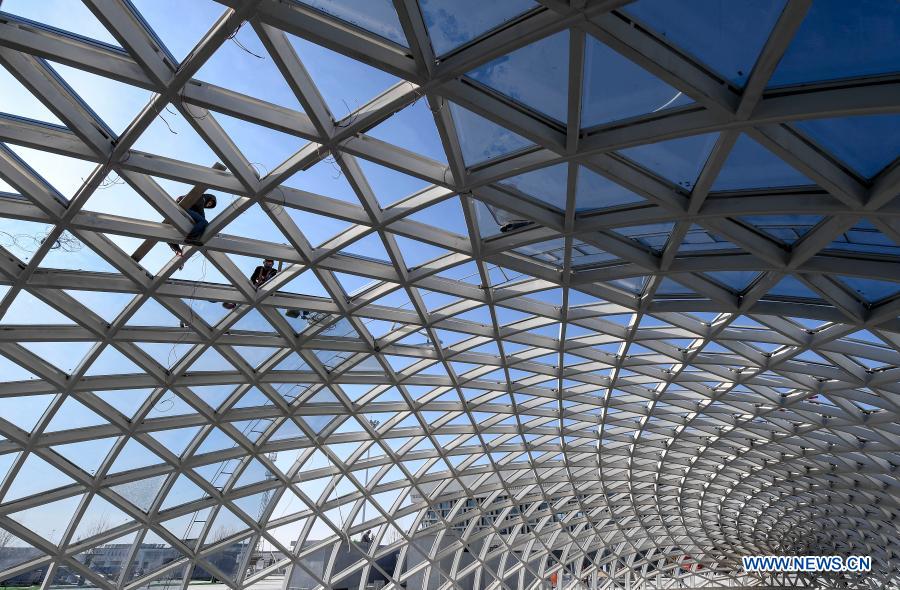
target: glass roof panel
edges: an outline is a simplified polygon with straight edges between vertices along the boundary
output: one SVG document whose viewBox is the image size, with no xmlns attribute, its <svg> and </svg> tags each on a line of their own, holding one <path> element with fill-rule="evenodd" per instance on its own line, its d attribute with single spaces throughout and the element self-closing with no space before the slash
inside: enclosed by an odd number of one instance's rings
<svg viewBox="0 0 900 590">
<path fill-rule="evenodd" d="M 572 263 L 573 266 L 587 267 L 620 260 L 618 257 L 595 246 L 578 240 L 573 240 Z"/>
<path fill-rule="evenodd" d="M 886 441 L 899 419 L 892 397 L 899 363 L 897 203 L 892 192 L 893 113 L 838 127 L 822 114 L 889 111 L 889 81 L 780 91 L 754 132 L 709 104 L 653 114 L 668 87 L 590 39 L 587 73 L 580 54 L 568 55 L 568 35 L 596 34 L 626 55 L 650 52 L 663 66 L 686 58 L 726 73 L 751 65 L 768 24 L 704 0 L 656 6 L 680 12 L 662 24 L 627 26 L 621 9 L 606 15 L 575 2 L 509 3 L 480 6 L 428 1 L 430 33 L 456 48 L 420 73 L 427 42 L 417 2 L 319 2 L 334 18 L 300 2 L 134 1 L 177 56 L 191 56 L 171 80 L 119 2 L 90 1 L 91 14 L 115 27 L 140 67 L 99 45 L 47 28 L 0 23 L 16 44 L 0 51 L 11 96 L 0 96 L 0 179 L 0 495 L 0 561 L 0 586 L 52 589 L 162 585 L 174 590 L 223 582 L 234 590 L 406 584 L 410 589 L 449 579 L 492 586 L 490 559 L 541 538 L 540 551 L 517 553 L 526 576 L 505 576 L 509 590 L 532 590 L 538 579 L 613 570 L 646 590 L 684 585 L 679 568 L 638 569 L 642 563 L 675 563 L 700 546 L 692 586 L 717 588 L 758 583 L 730 563 L 771 539 L 765 530 L 740 528 L 730 517 L 752 496 L 763 520 L 782 516 L 759 492 L 796 496 L 797 520 L 826 545 L 843 546 L 842 519 L 858 533 L 888 530 L 899 517 L 889 490 L 867 486 L 867 499 L 887 508 L 861 516 L 839 493 L 825 500 L 813 490 L 849 453 L 874 482 L 893 478 Z M 750 140 L 783 125 L 825 156 L 802 166 L 862 197 L 863 209 L 847 207 L 818 188 L 771 190 L 809 182 Z M 682 489 L 707 489 L 699 514 L 661 514 L 685 530 L 693 548 L 672 547 L 666 528 L 614 499 L 632 492 L 677 508 Z M 689 193 L 722 131 L 738 138 L 715 188 L 740 195 Z M 597 127 L 567 137 L 566 92 L 584 82 Z M 407 48 L 347 23 L 376 28 L 404 22 L 422 38 Z M 809 469 L 798 492 L 791 472 L 758 459 L 800 453 Z M 261 30 L 304 64 L 279 64 L 254 37 Z M 55 85 L 31 54 L 58 60 L 67 85 Z M 828 157 L 858 174 L 859 187 L 828 172 Z M 488 533 L 498 550 L 483 564 L 470 559 Z M 874 555 L 887 555 L 893 545 L 878 535 L 861 539 Z M 896 587 L 897 575 L 876 558 L 872 578 Z M 427 560 L 414 549 L 441 536 L 440 559 Z M 216 195 L 217 207 L 202 210 L 177 196 Z M 705 473 L 742 485 L 723 497 Z M 677 40 L 675 30 L 696 31 L 706 21 L 708 38 Z M 816 529 L 816 507 L 829 509 L 828 526 Z M 463 74 L 470 69 L 492 77 L 493 88 Z M 836 236 L 833 227 L 852 213 L 855 224 Z M 819 587 L 821 578 L 797 575 L 798 586 Z M 692 88 L 674 67 L 670 86 Z M 581 548 L 605 546 L 584 565 Z M 153 91 L 171 101 L 143 108 Z M 734 51 L 713 53 L 728 34 Z M 97 57 L 87 64 L 54 52 Z M 467 579 L 445 564 L 463 563 Z M 748 31 L 731 31 L 738 16 Z"/>
<path fill-rule="evenodd" d="M 624 149 L 619 152 L 635 162 L 687 190 L 692 189 L 717 139 L 717 133 L 706 134 L 676 139 Z"/>
<path fill-rule="evenodd" d="M 0 8 L 4 12 L 55 27 L 82 36 L 118 47 L 119 45 L 115 38 L 91 12 L 86 5 L 80 2 L 73 3 L 66 0 L 49 0 L 42 2 L 34 2 L 30 0 L 5 0 Z"/>
<path fill-rule="evenodd" d="M 870 221 L 864 219 L 842 234 L 829 244 L 828 249 L 855 252 L 900 256 L 900 246 L 874 226 Z"/>
<path fill-rule="evenodd" d="M 682 240 L 678 250 L 678 254 L 691 253 L 697 253 L 721 250 L 733 250 L 738 248 L 734 244 L 715 232 L 709 231 L 693 223 Z"/>
<path fill-rule="evenodd" d="M 130 0 L 140 15 L 177 61 L 183 61 L 224 12 L 224 6 L 212 0 L 201 0 L 185 3 L 180 0 Z M 171 18 L 177 14 L 179 18 Z"/>
<path fill-rule="evenodd" d="M 63 125 L 61 121 L 44 105 L 37 99 L 4 67 L 0 67 L 0 85 L 5 90 L 0 96 L 0 113 L 4 113 L 38 120 L 57 125 Z M 0 183 L 5 184 L 1 179 Z"/>
<path fill-rule="evenodd" d="M 511 131 L 451 102 L 450 108 L 458 137 L 463 158 L 467 165 L 472 166 L 502 156 L 509 154 L 533 145 L 530 141 Z"/>
<path fill-rule="evenodd" d="M 866 302 L 873 303 L 892 297 L 900 291 L 900 283 L 856 277 L 846 276 L 839 276 L 838 279 L 852 291 L 859 294 Z"/>
<path fill-rule="evenodd" d="M 417 101 L 408 107 L 395 114 L 368 132 L 370 136 L 377 138 L 439 162 L 446 163 L 447 159 L 439 134 L 434 122 L 434 114 L 431 110 L 427 101 L 423 99 Z"/>
<path fill-rule="evenodd" d="M 739 87 L 744 86 L 761 51 L 785 4 L 784 0 L 753 0 L 741 2 L 733 2 L 729 0 L 640 0 L 624 6 L 623 11 L 637 18 L 679 48 L 696 57 L 726 79 Z"/>
<path fill-rule="evenodd" d="M 798 122 L 793 125 L 855 171 L 865 178 L 872 178 L 892 162 L 900 156 L 900 115 L 871 116 L 819 119 Z"/>
<path fill-rule="evenodd" d="M 521 192 L 562 210 L 566 207 L 567 164 L 559 164 L 509 178 L 504 180 L 503 183 Z"/>
<path fill-rule="evenodd" d="M 588 127 L 650 113 L 654 113 L 692 103 L 691 99 L 608 47 L 588 34 L 585 49 L 583 105 L 581 127 Z"/>
<path fill-rule="evenodd" d="M 252 27 L 243 25 L 231 41 L 226 43 L 205 62 L 195 76 L 198 79 L 275 104 L 295 110 L 302 111 L 302 106 L 270 56 Z M 197 106 L 188 106 L 195 117 L 202 117 L 205 110 Z"/>
<path fill-rule="evenodd" d="M 576 211 L 588 211 L 604 209 L 617 206 L 644 202 L 643 198 L 629 190 L 599 174 L 583 166 L 579 166 L 578 177 L 576 191 Z"/>
<path fill-rule="evenodd" d="M 739 217 L 738 219 L 760 230 L 766 234 L 786 244 L 793 244 L 807 233 L 822 220 L 822 216 L 814 215 L 760 215 L 754 216 Z"/>
<path fill-rule="evenodd" d="M 441 56 L 466 43 L 532 9 L 540 5 L 531 0 L 508 0 L 486 3 L 479 0 L 420 0 L 419 4 L 423 15 L 434 52 L 437 56 Z"/>
<path fill-rule="evenodd" d="M 712 186 L 712 190 L 738 190 L 756 188 L 772 188 L 814 184 L 811 180 L 764 148 L 745 134 L 741 134 Z"/>
<path fill-rule="evenodd" d="M 711 271 L 703 273 L 718 283 L 723 285 L 738 293 L 744 292 L 761 274 L 757 271 Z"/>
<path fill-rule="evenodd" d="M 542 39 L 479 67 L 467 73 L 468 77 L 540 113 L 560 122 L 565 122 L 567 112 L 569 31 L 564 31 Z"/>
<path fill-rule="evenodd" d="M 812 290 L 800 281 L 792 276 L 787 276 L 783 278 L 774 286 L 769 291 L 768 295 L 794 297 L 814 299 L 821 299 L 821 295 Z"/>
<path fill-rule="evenodd" d="M 406 39 L 395 8 L 390 0 L 298 0 L 303 3 L 404 46 L 408 46 Z"/>
<path fill-rule="evenodd" d="M 659 223 L 635 226 L 614 229 L 615 232 L 632 239 L 644 246 L 656 252 L 660 252 L 666 245 L 674 227 L 674 222 Z"/>
<path fill-rule="evenodd" d="M 900 44 L 896 43 L 900 35 L 900 4 L 880 0 L 859 0 L 849 3 L 838 0 L 813 1 L 806 17 L 770 80 L 770 87 L 900 72 Z"/>
<path fill-rule="evenodd" d="M 348 121 L 354 120 L 353 113 L 400 81 L 399 78 L 378 69 L 296 36 L 289 34 L 288 39 L 316 84 L 319 92 L 325 100 L 335 120 L 339 121 L 349 117 Z M 353 80 L 353 84 L 348 84 L 348 80 Z"/>
</svg>

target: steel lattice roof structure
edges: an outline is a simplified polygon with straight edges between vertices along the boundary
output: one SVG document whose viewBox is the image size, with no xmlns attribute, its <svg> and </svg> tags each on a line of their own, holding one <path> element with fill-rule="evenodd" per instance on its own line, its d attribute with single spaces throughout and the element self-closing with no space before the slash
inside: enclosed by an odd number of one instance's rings
<svg viewBox="0 0 900 590">
<path fill-rule="evenodd" d="M 231 588 L 253 588 L 287 565 L 328 589 L 379 573 L 390 587 L 542 589 L 552 576 L 588 579 L 599 588 L 898 586 L 900 408 L 900 5 L 893 1 L 765 0 L 744 3 L 599 0 L 471 1 L 203 0 L 215 17 L 201 24 L 188 13 L 200 0 L 165 5 L 125 0 L 75 0 L 47 22 L 8 0 L 0 8 L 0 63 L 22 99 L 0 105 L 0 532 L 0 580 L 30 575 L 48 589 L 77 584 L 107 590 L 186 585 L 200 567 Z M 754 554 L 872 555 L 874 569 L 867 575 L 746 574 L 739 557 Z M 196 186 L 219 196 L 202 242 L 173 257 L 165 242 L 180 242 L 192 223 L 174 199 Z M 356 67 L 390 81 L 359 104 L 334 99 L 331 89 L 367 84 Z M 263 257 L 278 260 L 282 270 L 256 291 L 246 276 Z M 176 556 L 156 567 L 139 564 L 151 544 Z M 116 546 L 124 553 L 115 566 L 98 566 L 97 548 Z M 79 9 L 98 23 L 97 35 L 69 26 Z M 120 123 L 103 114 L 115 106 L 133 109 Z M 142 240 L 153 240 L 147 258 L 131 255 Z M 264 551 L 274 559 L 260 569 L 248 565 Z M 190 135 L 204 151 L 177 148 Z M 269 83 L 283 89 L 283 102 L 271 100 Z M 254 161 L 253 150 L 275 159 L 270 165 Z M 238 553 L 230 572 L 218 557 Z M 197 28 L 189 42 L 171 31 Z M 437 150 L 414 139 L 428 131 Z M 396 553 L 391 571 L 377 560 Z M 313 568 L 311 554 L 331 556 Z"/>
</svg>

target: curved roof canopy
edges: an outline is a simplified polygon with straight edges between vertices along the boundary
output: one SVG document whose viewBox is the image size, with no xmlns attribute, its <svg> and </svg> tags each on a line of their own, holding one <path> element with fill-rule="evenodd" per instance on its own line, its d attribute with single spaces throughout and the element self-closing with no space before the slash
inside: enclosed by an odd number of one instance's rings
<svg viewBox="0 0 900 590">
<path fill-rule="evenodd" d="M 572 576 L 608 588 L 897 585 L 900 370 L 900 6 L 893 0 L 637 0 L 511 0 L 496 3 L 455 0 L 83 0 L 5 0 L 0 11 L 0 407 L 0 580 L 103 588 L 180 587 L 203 570 L 232 588 L 263 587 L 287 564 L 312 587 L 341 588 L 378 575 L 391 587 L 531 589 Z M 869 576 L 747 575 L 739 557 L 756 554 L 871 555 Z M 204 236 L 176 257 L 165 243 L 181 241 L 193 224 L 174 198 L 206 191 L 218 196 Z M 275 259 L 276 277 L 256 288 L 248 278 L 263 258 Z M 154 546 L 166 560 L 144 559 Z"/>
</svg>

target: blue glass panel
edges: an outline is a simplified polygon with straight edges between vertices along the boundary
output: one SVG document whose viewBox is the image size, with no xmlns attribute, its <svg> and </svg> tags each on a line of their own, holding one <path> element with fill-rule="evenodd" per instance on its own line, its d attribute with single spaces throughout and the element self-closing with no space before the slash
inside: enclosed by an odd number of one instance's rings
<svg viewBox="0 0 900 590">
<path fill-rule="evenodd" d="M 854 170 L 867 178 L 873 177 L 900 155 L 900 115 L 880 115 L 803 121 L 795 124 L 803 132 Z"/>
<path fill-rule="evenodd" d="M 630 238 L 651 249 L 658 252 L 664 248 L 674 227 L 674 222 L 658 223 L 614 229 L 615 232 Z"/>
<path fill-rule="evenodd" d="M 592 245 L 583 242 L 579 240 L 573 240 L 572 261 L 573 266 L 583 267 L 621 260 L 616 256 L 608 252 L 602 250 Z"/>
<path fill-rule="evenodd" d="M 586 42 L 584 72 L 583 107 L 581 125 L 587 127 L 672 108 L 693 102 L 690 98 L 592 37 L 588 36 Z"/>
<path fill-rule="evenodd" d="M 791 276 L 786 276 L 769 290 L 769 295 L 808 298 L 817 299 L 821 299 L 821 296 L 807 287 L 797 279 Z"/>
<path fill-rule="evenodd" d="M 696 297 L 698 294 L 693 290 L 682 285 L 669 277 L 665 277 L 660 283 L 655 293 L 657 295 L 691 295 Z"/>
<path fill-rule="evenodd" d="M 822 216 L 808 215 L 759 215 L 755 216 L 739 217 L 739 220 L 753 226 L 776 239 L 786 244 L 792 244 L 804 235 L 821 220 Z"/>
<path fill-rule="evenodd" d="M 568 31 L 563 31 L 522 48 L 482 66 L 468 73 L 469 77 L 524 105 L 561 122 L 566 120 L 568 79 L 568 54 L 569 38 Z"/>
<path fill-rule="evenodd" d="M 744 189 L 782 187 L 815 184 L 805 176 L 747 136 L 741 134 L 713 185 L 711 190 L 737 190 Z"/>
<path fill-rule="evenodd" d="M 646 0 L 642 0 L 626 6 L 623 11 L 634 16 L 672 42 L 685 52 L 692 55 L 728 80 L 741 87 L 745 84 L 758 56 L 785 5 L 783 0 Z"/>
<path fill-rule="evenodd" d="M 622 205 L 643 202 L 643 198 L 618 184 L 584 167 L 579 167 L 578 179 L 576 189 L 576 210 L 581 211 L 602 209 Z"/>
<path fill-rule="evenodd" d="M 512 19 L 521 14 L 539 5 L 530 0 L 505 0 L 501 2 L 485 2 L 481 0 L 420 0 L 420 5 L 433 49 L 436 55 L 441 56 Z"/>
<path fill-rule="evenodd" d="M 700 173 L 718 136 L 715 132 L 701 135 L 675 139 L 653 144 L 639 146 L 622 150 L 621 154 L 650 170 L 688 190 L 692 188 Z"/>
<path fill-rule="evenodd" d="M 828 249 L 876 254 L 883 254 L 900 256 L 900 248 L 895 243 L 876 228 L 868 220 L 861 220 L 852 228 L 845 232 L 829 245 Z"/>
<path fill-rule="evenodd" d="M 892 296 L 900 292 L 900 283 L 879 280 L 845 276 L 840 276 L 839 280 L 852 290 L 857 293 L 868 302 L 873 303 Z"/>
<path fill-rule="evenodd" d="M 900 71 L 900 3 L 889 0 L 816 0 L 770 80 L 771 87 L 817 81 L 883 74 Z"/>
<path fill-rule="evenodd" d="M 453 120 L 457 133 L 463 157 L 466 164 L 470 166 L 529 147 L 533 145 L 530 141 L 476 114 L 453 103 L 449 103 Z"/>
<path fill-rule="evenodd" d="M 634 277 L 609 281 L 610 284 L 624 290 L 637 295 L 643 292 L 644 288 L 649 278 L 645 276 L 640 276 L 638 277 Z"/>
<path fill-rule="evenodd" d="M 535 244 L 531 244 L 515 249 L 516 252 L 553 264 L 562 264 L 565 250 L 565 240 L 561 238 L 557 238 Z"/>
<path fill-rule="evenodd" d="M 510 186 L 526 194 L 560 209 L 564 211 L 566 203 L 567 164 L 559 164 L 540 169 L 503 180 L 502 184 Z"/>
<path fill-rule="evenodd" d="M 333 16 L 388 39 L 404 46 L 408 45 L 395 9 L 391 0 L 300 0 L 301 2 Z"/>
<path fill-rule="evenodd" d="M 712 272 L 703 273 L 720 284 L 729 288 L 739 293 L 743 292 L 758 278 L 761 273 L 754 271 L 712 271 Z"/>
<path fill-rule="evenodd" d="M 684 237 L 678 249 L 679 254 L 683 253 L 739 249 L 735 245 L 721 236 L 711 232 L 697 225 L 692 225 Z"/>
</svg>

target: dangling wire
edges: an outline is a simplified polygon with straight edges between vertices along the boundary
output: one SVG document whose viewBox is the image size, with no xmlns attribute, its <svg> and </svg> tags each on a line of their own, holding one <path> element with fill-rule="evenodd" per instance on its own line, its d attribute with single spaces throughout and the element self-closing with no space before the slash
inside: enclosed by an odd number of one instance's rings
<svg viewBox="0 0 900 590">
<path fill-rule="evenodd" d="M 194 304 L 198 287 L 204 281 L 207 270 L 207 260 L 203 256 L 202 261 L 201 275 L 199 279 L 194 282 L 190 298 L 187 326 L 182 334 L 172 346 L 167 356 L 167 370 L 171 370 L 173 365 L 173 356 L 178 346 L 183 343 L 189 333 L 190 326 L 195 316 L 194 308 Z M 172 404 L 164 410 L 160 409 L 163 412 L 168 411 L 174 404 L 174 400 L 171 396 L 171 391 L 170 394 L 157 401 L 157 405 L 168 402 Z"/>
<path fill-rule="evenodd" d="M 345 128 L 350 126 L 354 124 L 359 117 L 359 107 L 357 102 L 357 107 L 355 110 L 351 110 L 346 100 L 342 99 L 342 101 L 348 114 L 347 115 L 348 120 L 343 124 L 336 124 L 335 127 L 340 128 Z"/>
<path fill-rule="evenodd" d="M 250 50 L 246 47 L 236 38 L 238 34 L 246 22 L 247 21 L 242 21 L 232 34 L 227 37 L 227 39 L 233 42 L 241 49 L 247 53 L 259 59 L 264 60 L 264 56 L 258 54 Z"/>
<path fill-rule="evenodd" d="M 159 117 L 164 123 L 168 129 L 169 132 L 176 135 L 179 133 L 173 129 L 171 125 L 161 112 L 157 112 Z"/>
</svg>

